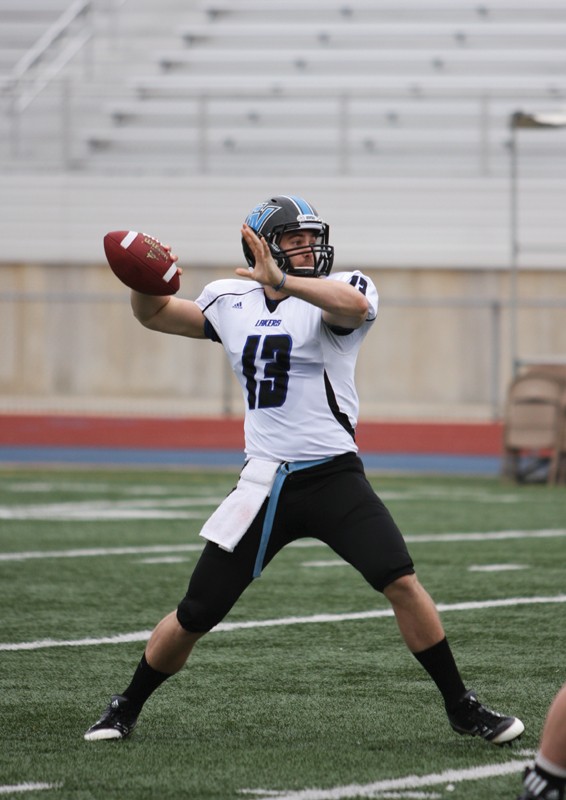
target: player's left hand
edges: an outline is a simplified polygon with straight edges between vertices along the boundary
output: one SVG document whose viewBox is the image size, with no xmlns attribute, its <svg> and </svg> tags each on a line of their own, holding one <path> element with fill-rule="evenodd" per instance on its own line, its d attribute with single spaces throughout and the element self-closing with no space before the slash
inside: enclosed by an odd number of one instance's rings
<svg viewBox="0 0 566 800">
<path fill-rule="evenodd" d="M 256 233 L 248 225 L 243 224 L 241 231 L 243 237 L 253 254 L 255 261 L 254 269 L 246 268 L 237 268 L 235 271 L 238 276 L 255 280 L 264 285 L 273 287 L 278 285 L 281 281 L 282 275 L 282 271 L 276 264 L 271 254 L 267 241 L 263 238 L 258 237 Z"/>
</svg>

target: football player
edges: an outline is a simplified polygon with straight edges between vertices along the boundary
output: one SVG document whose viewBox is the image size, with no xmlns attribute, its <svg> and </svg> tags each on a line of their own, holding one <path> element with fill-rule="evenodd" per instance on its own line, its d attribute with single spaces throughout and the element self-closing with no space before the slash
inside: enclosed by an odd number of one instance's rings
<svg viewBox="0 0 566 800">
<path fill-rule="evenodd" d="M 221 343 L 240 383 L 245 403 L 245 464 L 236 487 L 205 524 L 201 534 L 208 540 L 190 579 L 187 591 L 177 608 L 157 624 L 129 685 L 113 698 L 99 720 L 86 731 L 85 740 L 125 739 L 132 731 L 144 703 L 158 686 L 182 668 L 197 641 L 223 619 L 244 591 L 286 544 L 303 536 L 318 537 L 355 568 L 370 585 L 389 600 L 405 644 L 435 682 L 443 698 L 450 725 L 456 733 L 479 737 L 498 745 L 515 740 L 525 728 L 518 718 L 488 710 L 462 681 L 434 603 L 418 579 L 404 540 L 393 518 L 367 481 L 354 439 L 359 405 L 353 376 L 360 346 L 376 320 L 379 296 L 371 279 L 358 270 L 330 274 L 335 253 L 329 242 L 329 228 L 313 206 L 298 196 L 275 196 L 253 208 L 240 230 L 247 267 L 236 269 L 237 278 L 211 282 L 194 302 L 173 296 L 149 296 L 132 291 L 131 300 L 135 317 L 148 329 Z"/>
<path fill-rule="evenodd" d="M 549 709 L 542 733 L 540 745 L 533 768 L 528 768 L 525 772 L 523 782 L 523 792 L 517 800 L 564 800 L 566 784 L 566 682 L 555 697 Z"/>
</svg>

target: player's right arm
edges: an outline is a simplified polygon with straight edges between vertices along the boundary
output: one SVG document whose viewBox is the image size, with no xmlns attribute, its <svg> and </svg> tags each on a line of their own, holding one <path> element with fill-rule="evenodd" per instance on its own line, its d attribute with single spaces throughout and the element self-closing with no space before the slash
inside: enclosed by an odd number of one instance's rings
<svg viewBox="0 0 566 800">
<path fill-rule="evenodd" d="M 201 310 L 195 302 L 185 299 L 172 296 L 159 296 L 147 295 L 131 290 L 131 303 L 134 315 L 141 324 L 152 330 L 194 338 L 205 338 L 205 318 Z"/>
</svg>

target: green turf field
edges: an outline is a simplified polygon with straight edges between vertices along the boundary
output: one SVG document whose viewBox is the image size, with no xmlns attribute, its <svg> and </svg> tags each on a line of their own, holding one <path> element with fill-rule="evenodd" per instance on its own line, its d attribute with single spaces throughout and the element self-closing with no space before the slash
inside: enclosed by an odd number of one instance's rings
<svg viewBox="0 0 566 800">
<path fill-rule="evenodd" d="M 515 799 L 519 787 L 521 766 L 534 752 L 549 701 L 566 677 L 564 635 L 566 628 L 566 491 L 542 486 L 512 486 L 493 480 L 421 477 L 371 478 L 407 536 L 420 577 L 438 604 L 464 679 L 489 706 L 520 715 L 528 729 L 518 745 L 502 749 L 451 733 L 436 689 L 402 643 L 386 602 L 326 548 L 311 540 L 284 550 L 247 592 L 222 626 L 199 643 L 188 666 L 151 698 L 130 741 L 84 743 L 82 733 L 99 716 L 111 693 L 125 689 L 151 627 L 179 602 L 198 554 L 200 525 L 234 483 L 234 473 L 88 471 L 82 470 L 4 470 L 0 475 L 0 593 L 1 603 L 0 666 L 0 796 L 47 800 L 159 800 L 187 798 L 194 800 L 327 800 L 373 798 Z"/>
</svg>

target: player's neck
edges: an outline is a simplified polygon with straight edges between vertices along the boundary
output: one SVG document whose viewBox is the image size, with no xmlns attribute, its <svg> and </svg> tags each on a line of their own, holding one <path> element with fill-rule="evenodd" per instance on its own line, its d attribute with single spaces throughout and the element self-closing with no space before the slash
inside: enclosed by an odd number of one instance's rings
<svg viewBox="0 0 566 800">
<path fill-rule="evenodd" d="M 281 291 L 277 291 L 271 287 L 264 285 L 264 292 L 267 298 L 271 301 L 279 301 L 283 299 L 288 296 L 285 292 Z"/>
</svg>

